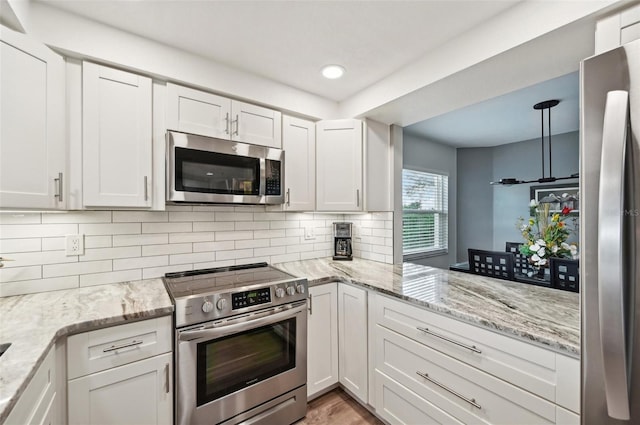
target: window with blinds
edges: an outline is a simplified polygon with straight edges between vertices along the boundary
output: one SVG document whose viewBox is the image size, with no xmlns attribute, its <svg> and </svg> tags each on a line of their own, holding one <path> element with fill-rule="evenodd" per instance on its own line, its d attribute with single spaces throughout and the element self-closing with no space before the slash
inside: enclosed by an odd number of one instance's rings
<svg viewBox="0 0 640 425">
<path fill-rule="evenodd" d="M 403 214 L 403 255 L 446 252 L 448 248 L 448 176 L 440 174 L 407 169 L 403 169 L 403 190 L 402 194 Z"/>
</svg>

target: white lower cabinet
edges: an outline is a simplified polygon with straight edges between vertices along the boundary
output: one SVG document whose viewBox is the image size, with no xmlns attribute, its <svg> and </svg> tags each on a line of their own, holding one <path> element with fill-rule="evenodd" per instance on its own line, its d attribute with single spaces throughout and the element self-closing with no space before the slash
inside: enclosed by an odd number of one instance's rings
<svg viewBox="0 0 640 425">
<path fill-rule="evenodd" d="M 434 313 L 407 303 L 376 294 L 369 294 L 370 320 L 372 372 L 371 402 L 377 414 L 392 424 L 433 423 L 529 424 L 579 424 L 579 360 Z"/>
<path fill-rule="evenodd" d="M 54 346 L 48 353 L 10 413 L 5 422 L 6 425 L 24 425 L 28 424 L 41 425 L 53 425 L 60 424 L 60 408 L 59 404 L 60 400 L 56 387 L 57 372 L 56 365 L 56 350 Z"/>
<path fill-rule="evenodd" d="M 347 284 L 342 283 L 338 284 L 339 361 L 339 382 L 363 403 L 368 404 L 368 360 L 367 303 L 367 290 Z"/>
<path fill-rule="evenodd" d="M 173 367 L 171 347 L 172 324 L 170 315 L 158 318 L 87 332 L 69 337 L 67 344 L 68 349 L 67 366 L 69 376 L 68 387 L 68 419 L 70 425 L 109 424 L 131 424 L 142 425 L 171 424 L 173 420 Z"/>
<path fill-rule="evenodd" d="M 309 288 L 308 309 L 308 330 L 307 357 L 308 361 L 307 374 L 307 395 L 311 397 L 338 383 L 338 332 L 337 295 L 337 283 L 333 282 Z"/>
<path fill-rule="evenodd" d="M 173 419 L 172 410 L 173 397 L 171 389 L 172 353 L 165 354 L 103 371 L 69 381 L 68 387 L 69 409 L 69 424 L 87 425 L 108 424 L 118 425 L 171 424 Z"/>
</svg>

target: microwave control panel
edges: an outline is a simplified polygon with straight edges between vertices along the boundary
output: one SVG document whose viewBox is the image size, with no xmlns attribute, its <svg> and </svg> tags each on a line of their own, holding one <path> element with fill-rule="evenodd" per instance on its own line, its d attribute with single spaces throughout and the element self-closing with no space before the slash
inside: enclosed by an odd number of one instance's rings
<svg viewBox="0 0 640 425">
<path fill-rule="evenodd" d="M 281 195 L 281 161 L 266 160 L 266 171 L 265 180 L 266 184 L 265 193 L 266 195 L 277 196 Z"/>
<path fill-rule="evenodd" d="M 257 305 L 269 303 L 271 302 L 271 290 L 268 286 L 267 288 L 263 288 L 249 291 L 234 293 L 231 294 L 232 302 L 232 308 L 233 310 L 245 308 L 250 307 Z"/>
</svg>

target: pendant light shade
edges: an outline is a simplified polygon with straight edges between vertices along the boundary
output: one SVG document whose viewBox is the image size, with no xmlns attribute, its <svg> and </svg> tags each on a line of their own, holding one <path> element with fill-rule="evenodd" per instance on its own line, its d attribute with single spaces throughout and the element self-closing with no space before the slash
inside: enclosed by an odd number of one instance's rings
<svg viewBox="0 0 640 425">
<path fill-rule="evenodd" d="M 551 108 L 557 106 L 560 102 L 559 100 L 553 99 L 537 103 L 533 107 L 534 110 L 540 110 L 541 116 L 541 162 L 542 172 L 540 178 L 533 180 L 519 180 L 515 178 L 503 178 L 498 181 L 490 182 L 493 185 L 504 185 L 508 186 L 517 184 L 534 183 L 548 183 L 562 180 L 578 178 L 580 174 L 576 173 L 565 177 L 554 177 L 552 171 L 552 146 L 551 123 Z M 547 176 L 545 172 L 545 150 L 544 111 L 548 111 L 547 127 L 548 133 L 548 151 L 549 175 Z"/>
</svg>

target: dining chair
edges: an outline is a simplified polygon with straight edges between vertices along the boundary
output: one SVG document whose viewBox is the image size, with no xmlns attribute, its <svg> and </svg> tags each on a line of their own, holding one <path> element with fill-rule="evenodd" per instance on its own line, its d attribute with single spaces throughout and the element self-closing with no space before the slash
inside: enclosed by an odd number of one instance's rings
<svg viewBox="0 0 640 425">
<path fill-rule="evenodd" d="M 575 292 L 579 292 L 579 260 L 556 258 L 551 257 L 550 260 L 550 279 L 551 287 Z"/>
<path fill-rule="evenodd" d="M 523 242 L 506 242 L 505 251 L 514 254 L 514 273 L 527 275 L 526 274 L 531 271 L 531 267 L 526 256 L 520 253 L 519 249 Z"/>
<path fill-rule="evenodd" d="M 510 280 L 514 280 L 514 257 L 513 253 L 509 252 L 468 249 L 469 271 L 474 274 Z"/>
</svg>

